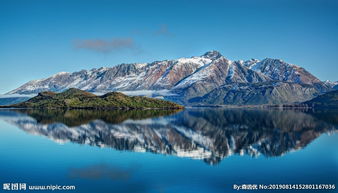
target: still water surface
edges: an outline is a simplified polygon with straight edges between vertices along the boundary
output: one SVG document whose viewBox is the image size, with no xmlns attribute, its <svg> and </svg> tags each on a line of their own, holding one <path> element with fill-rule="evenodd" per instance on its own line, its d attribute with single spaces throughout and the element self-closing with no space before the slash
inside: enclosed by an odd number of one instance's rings
<svg viewBox="0 0 338 193">
<path fill-rule="evenodd" d="M 86 110 L 52 111 L 24 110 L 10 111 L 0 110 L 0 175 L 1 183 L 10 182 L 24 182 L 28 185 L 76 185 L 76 190 L 67 192 L 109 192 L 138 193 L 147 192 L 151 193 L 228 192 L 239 192 L 232 189 L 234 184 L 284 184 L 311 183 L 338 184 L 338 170 L 338 113 L 325 111 L 311 112 L 267 110 L 219 109 L 202 108 L 191 108 L 180 112 L 166 111 L 90 111 Z"/>
</svg>

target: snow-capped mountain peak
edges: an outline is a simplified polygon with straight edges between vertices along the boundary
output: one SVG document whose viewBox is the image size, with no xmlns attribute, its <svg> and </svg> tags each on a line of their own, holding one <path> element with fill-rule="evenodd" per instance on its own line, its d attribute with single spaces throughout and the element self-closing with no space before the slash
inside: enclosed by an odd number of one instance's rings
<svg viewBox="0 0 338 193">
<path fill-rule="evenodd" d="M 324 81 L 325 84 L 332 88 L 336 90 L 338 90 L 338 81 L 333 81 L 328 80 Z"/>
<path fill-rule="evenodd" d="M 208 58 L 214 60 L 219 58 L 223 56 L 222 55 L 220 52 L 213 50 L 211 51 L 209 51 L 202 55 L 201 57 Z"/>
<path fill-rule="evenodd" d="M 293 64 L 287 63 L 280 59 L 264 58 L 266 59 L 261 60 L 261 61 L 253 59 L 252 59 L 248 61 L 244 62 L 244 65 L 250 69 L 262 73 L 267 76 L 273 80 L 278 81 L 289 82 L 293 82 L 306 84 L 310 84 L 322 82 L 320 80 L 311 74 L 307 71 L 305 69 Z"/>
</svg>

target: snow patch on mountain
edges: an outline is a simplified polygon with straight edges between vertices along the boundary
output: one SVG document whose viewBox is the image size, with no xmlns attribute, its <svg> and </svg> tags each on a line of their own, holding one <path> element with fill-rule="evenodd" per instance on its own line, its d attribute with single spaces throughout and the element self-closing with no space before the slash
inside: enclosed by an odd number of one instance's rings
<svg viewBox="0 0 338 193">
<path fill-rule="evenodd" d="M 200 57 L 194 57 L 190 58 L 181 58 L 177 60 L 178 63 L 176 64 L 192 63 L 200 65 L 198 66 L 201 67 L 212 62 L 212 60 L 208 58 Z"/>
<path fill-rule="evenodd" d="M 324 83 L 332 88 L 336 87 L 338 85 L 338 81 L 333 81 L 328 80 L 324 81 Z"/>
<path fill-rule="evenodd" d="M 212 72 L 212 70 L 210 67 L 216 62 L 214 61 L 209 62 L 211 63 L 207 63 L 199 68 L 191 75 L 187 77 L 178 83 L 174 88 L 176 89 L 186 87 L 189 85 L 193 84 L 198 81 L 202 80 L 210 76 Z"/>
<path fill-rule="evenodd" d="M 227 79 L 232 79 L 234 77 L 235 73 L 235 65 L 234 65 L 231 63 L 230 62 L 228 70 Z"/>
</svg>

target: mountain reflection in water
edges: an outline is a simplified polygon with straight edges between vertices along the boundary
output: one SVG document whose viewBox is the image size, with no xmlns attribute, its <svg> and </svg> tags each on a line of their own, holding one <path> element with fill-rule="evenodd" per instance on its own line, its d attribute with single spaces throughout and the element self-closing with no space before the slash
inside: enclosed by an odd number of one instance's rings
<svg viewBox="0 0 338 193">
<path fill-rule="evenodd" d="M 181 111 L 151 110 L 111 111 L 69 110 L 62 111 L 58 110 L 12 110 L 0 111 L 0 118 L 12 124 L 29 133 L 41 135 L 61 143 L 69 142 L 102 147 L 109 147 L 119 150 L 159 153 L 204 160 L 208 164 L 217 164 L 224 158 L 235 154 L 255 156 L 263 155 L 267 157 L 280 156 L 288 152 L 302 149 L 323 133 L 332 133 L 337 131 L 338 117 L 338 112 L 308 112 L 265 110 L 224 109 L 198 108 L 193 108 Z"/>
</svg>

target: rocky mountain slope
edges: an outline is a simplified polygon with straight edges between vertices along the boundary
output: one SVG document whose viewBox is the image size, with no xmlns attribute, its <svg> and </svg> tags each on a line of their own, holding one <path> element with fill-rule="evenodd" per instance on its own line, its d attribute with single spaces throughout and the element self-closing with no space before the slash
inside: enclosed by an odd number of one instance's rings
<svg viewBox="0 0 338 193">
<path fill-rule="evenodd" d="M 316 108 L 323 108 L 334 109 L 338 109 L 338 90 L 334 90 L 336 91 L 332 91 L 319 96 L 309 101 L 303 103 L 311 107 Z"/>
<path fill-rule="evenodd" d="M 147 94 L 154 97 L 161 97 L 185 104 L 275 104 L 301 102 L 309 100 L 322 93 L 332 90 L 335 85 L 330 83 L 321 81 L 303 68 L 292 64 L 289 64 L 281 60 L 268 58 L 263 60 L 252 59 L 247 61 L 231 61 L 226 58 L 216 51 L 210 51 L 201 56 L 188 58 L 182 58 L 174 60 L 167 60 L 141 64 L 136 63 L 132 64 L 121 64 L 116 66 L 89 70 L 84 70 L 72 73 L 62 72 L 45 79 L 31 81 L 12 91 L 6 94 L 32 94 L 47 91 L 60 92 L 70 88 L 76 88 L 92 92 L 106 93 L 113 91 L 120 91 L 131 95 L 135 94 L 140 95 Z"/>
</svg>

